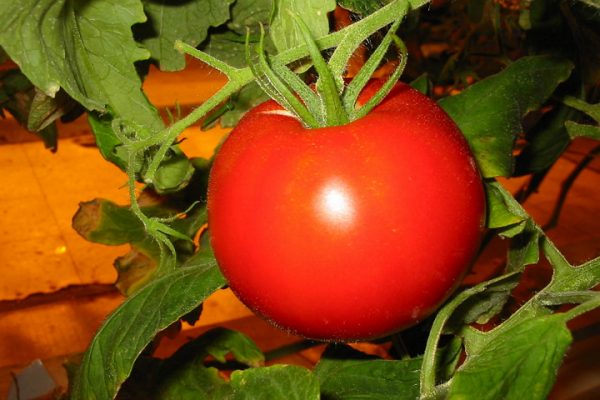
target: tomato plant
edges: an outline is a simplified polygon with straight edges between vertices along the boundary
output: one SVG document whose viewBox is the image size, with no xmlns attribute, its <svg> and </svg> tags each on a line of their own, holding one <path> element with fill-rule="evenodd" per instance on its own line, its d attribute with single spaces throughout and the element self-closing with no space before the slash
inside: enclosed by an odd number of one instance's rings
<svg viewBox="0 0 600 400">
<path fill-rule="evenodd" d="M 279 326 L 310 338 L 341 340 L 379 337 L 417 323 L 433 312 L 458 284 L 478 249 L 484 222 L 485 202 L 483 188 L 475 162 L 460 131 L 442 109 L 424 95 L 404 84 L 398 84 L 381 104 L 363 118 L 341 126 L 307 129 L 294 116 L 283 114 L 275 102 L 264 103 L 248 112 L 222 145 L 210 174 L 208 194 L 208 221 L 215 256 L 231 288 L 248 306 Z M 364 90 L 362 102 L 375 92 L 376 84 Z"/>
<path fill-rule="evenodd" d="M 112 1 L 25 0 L 5 3 L 0 10 L 0 61 L 14 61 L 0 71 L 0 112 L 5 110 L 56 149 L 56 119 L 69 120 L 85 112 L 100 154 L 126 173 L 131 204 L 119 206 L 106 199 L 82 203 L 72 226 L 88 240 L 109 245 L 131 244 L 131 252 L 117 260 L 118 287 L 128 299 L 104 321 L 78 366 L 69 392 L 72 399 L 153 398 L 228 398 L 319 399 L 377 398 L 546 399 L 569 347 L 584 335 L 572 335 L 572 319 L 599 307 L 600 261 L 596 254 L 574 266 L 521 203 L 534 191 L 573 139 L 600 139 L 598 59 L 600 16 L 598 3 L 582 0 L 452 1 L 402 0 L 260 0 Z M 308 337 L 328 340 L 369 339 L 365 347 L 329 343 L 311 368 L 286 365 L 263 366 L 281 354 L 321 343 L 305 339 L 280 349 L 262 342 L 260 349 L 246 334 L 219 327 L 199 333 L 169 357 L 160 359 L 154 350 L 164 332 L 202 319 L 203 301 L 229 283 L 249 306 L 278 324 Z M 152 64 L 162 71 L 180 71 L 192 56 L 227 76 L 227 84 L 188 113 L 178 107 L 161 113 L 146 97 L 141 84 Z M 214 123 L 236 128 L 211 159 L 189 158 L 179 147 L 179 135 L 189 127 L 210 128 Z M 480 244 L 502 248 L 497 268 L 453 292 L 475 255 Z M 546 262 L 553 275 L 524 298 L 517 291 L 531 269 Z M 561 205 L 571 184 L 599 150 L 597 145 L 579 164 L 562 189 Z M 501 179 L 520 176 L 528 183 L 513 196 L 501 183 Z M 375 346 L 384 358 L 357 350 Z"/>
</svg>

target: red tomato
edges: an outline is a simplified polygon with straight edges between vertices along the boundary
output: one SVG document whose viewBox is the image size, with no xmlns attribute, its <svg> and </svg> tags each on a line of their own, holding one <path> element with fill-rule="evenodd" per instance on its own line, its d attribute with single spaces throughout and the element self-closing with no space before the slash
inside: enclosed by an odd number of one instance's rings
<svg viewBox="0 0 600 400">
<path fill-rule="evenodd" d="M 406 85 L 399 83 L 383 102 L 365 117 L 343 126 L 307 129 L 272 101 L 266 102 L 247 113 L 223 144 L 215 160 L 209 179 L 208 214 L 212 245 L 219 265 L 231 288 L 249 308 L 278 326 L 305 337 L 338 341 L 380 337 L 415 324 L 431 314 L 455 289 L 468 268 L 478 248 L 484 223 L 485 197 L 479 173 L 464 137 L 447 114 L 430 99 Z M 363 103 L 380 84 L 371 84 L 361 93 Z"/>
</svg>

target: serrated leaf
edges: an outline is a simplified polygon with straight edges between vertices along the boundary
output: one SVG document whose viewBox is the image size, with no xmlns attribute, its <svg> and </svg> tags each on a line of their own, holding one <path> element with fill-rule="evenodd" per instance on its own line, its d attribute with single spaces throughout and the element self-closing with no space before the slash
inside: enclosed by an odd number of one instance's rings
<svg viewBox="0 0 600 400">
<path fill-rule="evenodd" d="M 294 16 L 298 17 L 305 23 L 313 38 L 318 38 L 329 33 L 329 20 L 328 13 L 335 9 L 336 4 L 335 0 L 275 0 L 273 12 L 270 23 L 270 36 L 278 52 L 302 45 L 305 41 L 296 21 Z"/>
<path fill-rule="evenodd" d="M 318 379 L 307 369 L 301 367 L 289 365 L 275 365 L 275 366 L 259 368 L 253 368 L 241 371 L 235 371 L 231 376 L 231 385 L 234 391 L 233 399 L 240 400 L 320 400 Z"/>
<path fill-rule="evenodd" d="M 140 48 L 133 39 L 131 26 L 146 19 L 140 2 L 136 0 L 96 0 L 92 3 L 66 0 L 24 0 L 16 2 L 5 2 L 0 12 L 0 44 L 32 82 L 49 96 L 54 96 L 61 87 L 73 98 L 89 110 L 107 111 L 107 107 L 118 116 L 145 126 L 151 131 L 157 131 L 163 128 L 163 123 L 156 110 L 147 100 L 141 90 L 141 81 L 134 66 L 134 62 L 148 58 L 148 52 Z"/>
<path fill-rule="evenodd" d="M 538 109 L 549 97 L 558 85 L 569 77 L 573 66 L 570 61 L 549 56 L 531 56 L 518 59 L 501 72 L 476 83 L 466 89 L 458 95 L 444 98 L 439 103 L 454 120 L 467 138 L 484 177 L 511 176 L 513 169 L 513 148 L 516 137 L 522 131 L 521 120 L 528 112 Z"/>
<path fill-rule="evenodd" d="M 211 294 L 226 283 L 213 258 L 200 264 L 177 269 L 148 284 L 126 300 L 116 311 L 111 314 L 99 330 L 85 354 L 70 398 L 77 400 L 84 399 L 113 399 L 120 387 L 130 374 L 137 358 L 158 332 L 166 328 L 181 317 L 195 308 Z"/>
<path fill-rule="evenodd" d="M 339 346 L 334 349 L 330 348 L 325 352 L 315 370 L 315 375 L 319 378 L 322 396 L 329 400 L 349 400 L 368 399 L 373 400 L 404 399 L 411 400 L 419 397 L 419 376 L 422 359 L 391 360 L 375 359 L 351 350 L 345 346 L 340 350 Z"/>
<path fill-rule="evenodd" d="M 556 378 L 556 372 L 572 339 L 571 335 L 565 324 L 564 316 L 557 314 L 526 320 L 505 330 L 501 334 L 495 335 L 488 341 L 486 335 L 477 336 L 486 343 L 477 346 L 480 350 L 475 353 L 471 353 L 450 382 L 449 398 L 457 398 L 489 400 L 501 399 L 512 400 L 529 399 L 533 400 L 546 398 Z"/>
<path fill-rule="evenodd" d="M 177 39 L 195 47 L 206 39 L 209 28 L 219 26 L 230 19 L 230 6 L 235 0 L 192 0 L 183 2 L 179 1 L 175 2 L 166 0 L 143 0 L 144 10 L 148 17 L 148 21 L 142 25 L 137 25 L 135 31 L 139 39 L 150 52 L 153 58 L 158 60 L 161 70 L 168 71 L 177 71 L 185 68 L 185 58 L 183 54 L 175 50 L 174 44 Z"/>
</svg>

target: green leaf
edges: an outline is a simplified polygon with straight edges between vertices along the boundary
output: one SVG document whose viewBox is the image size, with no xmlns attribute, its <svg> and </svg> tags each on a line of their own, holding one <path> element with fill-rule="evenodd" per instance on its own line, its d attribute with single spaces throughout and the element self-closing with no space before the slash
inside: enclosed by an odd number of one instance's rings
<svg viewBox="0 0 600 400">
<path fill-rule="evenodd" d="M 183 346 L 165 362 L 165 371 L 175 368 L 196 358 L 204 359 L 208 356 L 212 356 L 216 360 L 222 363 L 226 363 L 226 356 L 231 354 L 234 359 L 250 367 L 258 367 L 264 364 L 265 359 L 263 354 L 254 342 L 243 333 L 220 327 L 211 330 L 205 333 L 194 340 L 187 343 Z"/>
<path fill-rule="evenodd" d="M 231 354 L 235 360 L 250 366 L 258 366 L 264 364 L 264 356 L 255 343 L 242 333 L 223 328 L 215 328 L 183 346 L 172 356 L 164 361 L 158 376 L 163 381 L 159 383 L 160 391 L 159 398 L 164 399 L 200 399 L 225 398 L 221 396 L 231 395 L 232 390 L 226 382 L 219 376 L 216 368 L 206 368 L 203 363 L 207 356 L 211 356 L 220 362 L 225 363 L 227 354 Z"/>
<path fill-rule="evenodd" d="M 428 73 L 423 73 L 418 77 L 411 82 L 410 81 L 410 86 L 422 93 L 426 95 L 428 95 L 429 94 L 430 84 L 429 78 L 427 74 Z"/>
<path fill-rule="evenodd" d="M 69 112 L 75 105 L 73 101 L 63 91 L 59 91 L 55 97 L 48 96 L 37 88 L 36 87 L 29 112 L 27 123 L 27 129 L 31 131 L 40 131 L 49 126 L 61 117 Z"/>
<path fill-rule="evenodd" d="M 121 118 L 143 125 L 153 132 L 163 128 L 163 123 L 156 110 L 147 100 L 141 90 L 141 82 L 133 63 L 148 58 L 149 54 L 135 43 L 131 30 L 132 25 L 146 20 L 141 3 L 136 0 L 97 0 L 93 2 L 66 0 L 24 0 L 5 3 L 0 11 L 0 44 L 33 83 L 52 98 L 61 87 L 73 98 L 89 110 L 105 111 L 109 109 Z"/>
<path fill-rule="evenodd" d="M 223 113 L 220 119 L 220 123 L 222 127 L 234 127 L 245 113 L 252 108 L 268 100 L 269 98 L 257 84 L 254 82 L 248 85 L 247 85 L 231 98 L 232 106 L 231 104 L 232 109 Z"/>
<path fill-rule="evenodd" d="M 478 337 L 485 343 L 478 344 L 478 352 L 471 353 L 450 382 L 449 399 L 475 399 L 488 400 L 503 399 L 509 400 L 532 399 L 546 399 L 556 378 L 556 373 L 566 351 L 572 340 L 571 335 L 566 326 L 564 316 L 557 314 L 526 320 L 505 330 L 499 335 L 493 335 L 489 341 L 485 334 Z"/>
<path fill-rule="evenodd" d="M 241 371 L 235 371 L 231 376 L 231 385 L 234 391 L 234 400 L 320 400 L 319 387 L 319 383 L 316 377 L 308 370 L 301 367 L 289 365 L 275 365 L 275 366 L 260 368 L 253 368 Z"/>
<path fill-rule="evenodd" d="M 109 200 L 101 199 L 95 199 L 91 201 L 80 203 L 79 208 L 73 218 L 73 228 L 82 236 L 86 239 L 93 242 L 109 245 L 117 245 L 144 240 L 146 237 L 146 233 L 143 224 L 133 213 L 129 207 L 119 206 Z"/>
<path fill-rule="evenodd" d="M 372 13 L 376 11 L 382 7 L 386 4 L 390 2 L 389 0 L 341 0 L 337 2 L 340 6 L 346 9 L 363 17 Z"/>
<path fill-rule="evenodd" d="M 227 399 L 231 398 L 233 392 L 228 382 L 223 379 L 217 369 L 212 367 L 208 368 L 204 366 L 201 359 L 196 359 L 184 368 L 178 370 L 169 375 L 167 379 L 159 385 L 158 390 L 152 390 L 146 395 L 155 395 L 158 400 L 200 400 Z"/>
<path fill-rule="evenodd" d="M 97 146 L 102 156 L 108 161 L 112 162 L 121 169 L 125 170 L 128 163 L 128 158 L 127 151 L 115 134 L 112 128 L 112 117 L 108 114 L 102 115 L 93 111 L 88 114 L 88 122 L 94 134 Z"/>
<path fill-rule="evenodd" d="M 295 19 L 296 17 L 302 20 L 306 25 L 310 33 L 313 38 L 318 38 L 329 33 L 329 20 L 328 13 L 335 9 L 336 4 L 335 0 L 275 0 L 273 12 L 270 23 L 270 36 L 278 52 L 280 52 L 306 43 Z"/>
<path fill-rule="evenodd" d="M 596 140 L 600 140 L 600 126 L 590 125 L 577 123 L 573 121 L 567 121 L 565 125 L 569 136 L 573 139 L 577 137 L 584 137 L 591 138 Z"/>
<path fill-rule="evenodd" d="M 176 192 L 187 186 L 191 179 L 194 172 L 193 165 L 187 157 L 179 147 L 180 146 L 172 145 L 163 160 L 162 160 L 154 178 L 153 185 L 157 192 L 161 194 Z M 152 159 L 148 158 L 145 160 L 148 165 Z M 144 175 L 146 171 L 144 168 L 140 174 Z"/>
<path fill-rule="evenodd" d="M 201 263 L 178 269 L 148 284 L 126 300 L 115 312 L 110 315 L 98 332 L 84 356 L 71 396 L 74 400 L 87 399 L 113 399 L 120 387 L 130 374 L 134 363 L 143 350 L 158 332 L 162 331 L 182 316 L 194 309 L 211 294 L 226 283 L 214 260 L 209 259 Z"/>
<path fill-rule="evenodd" d="M 458 95 L 444 98 L 439 103 L 454 120 L 468 140 L 484 177 L 511 176 L 513 169 L 513 157 L 512 153 L 516 135 L 522 132 L 521 120 L 528 112 L 538 109 L 549 97 L 558 85 L 569 77 L 573 66 L 568 60 L 547 56 L 529 56 L 517 60 L 501 72 L 476 83 L 466 89 Z"/>
<path fill-rule="evenodd" d="M 553 165 L 566 149 L 570 143 L 569 135 L 565 126 L 565 122 L 577 115 L 575 111 L 564 105 L 560 105 L 555 109 L 545 113 L 532 129 L 527 132 L 526 139 L 526 145 L 516 158 L 515 172 L 515 176 L 525 175 L 546 170 Z"/>
<path fill-rule="evenodd" d="M 248 29 L 251 34 L 258 34 L 260 24 L 267 25 L 270 19 L 273 8 L 273 0 L 236 0 L 234 4 L 231 8 L 231 19 L 227 24 L 228 28 L 239 35 L 245 36 Z"/>
<path fill-rule="evenodd" d="M 62 99 L 56 100 L 45 95 L 31 84 L 27 77 L 21 73 L 19 69 L 8 69 L 10 70 L 0 72 L 0 116 L 4 116 L 3 110 L 10 112 L 21 125 L 41 138 L 45 146 L 53 152 L 57 150 L 58 143 L 57 138 L 57 131 L 54 121 L 65 113 L 70 109 L 65 98 L 64 92 L 59 92 L 57 97 Z"/>
<path fill-rule="evenodd" d="M 151 279 L 160 262 L 161 252 L 160 246 L 147 232 L 139 218 L 134 214 L 128 206 L 120 206 L 110 201 L 102 199 L 95 199 L 91 201 L 80 203 L 79 209 L 73 218 L 73 228 L 87 240 L 108 245 L 120 245 L 129 243 L 132 249 L 126 254 L 116 259 L 114 265 L 118 273 L 116 285 L 123 294 L 130 295 Z M 206 213 L 204 207 L 197 207 L 182 218 L 178 218 L 169 222 L 169 226 L 185 236 L 192 237 L 206 221 Z M 174 216 L 178 211 L 167 204 L 142 207 L 142 211 L 147 215 L 161 218 Z M 179 261 L 183 261 L 193 253 L 194 247 L 177 241 Z"/>
<path fill-rule="evenodd" d="M 158 60 L 161 70 L 170 71 L 178 71 L 185 67 L 185 56 L 174 49 L 175 40 L 180 40 L 194 47 L 206 39 L 209 28 L 221 25 L 228 21 L 230 16 L 230 6 L 235 0 L 192 0 L 188 1 L 144 0 L 143 4 L 145 12 L 148 17 L 148 21 L 142 25 L 137 25 L 135 31 L 138 38 L 151 53 L 152 58 Z"/>
<path fill-rule="evenodd" d="M 343 345 L 344 346 L 329 347 L 323 355 L 315 370 L 315 374 L 319 379 L 323 398 L 330 400 L 355 400 L 364 399 L 375 400 L 402 399 L 411 400 L 419 397 L 419 373 L 422 360 L 420 358 L 401 360 L 392 360 L 374 359 Z"/>
<path fill-rule="evenodd" d="M 510 296 L 512 291 L 519 284 L 520 274 L 511 274 L 500 280 L 488 285 L 485 290 L 477 293 L 465 300 L 457 309 L 452 316 L 449 324 L 450 326 L 449 331 L 455 331 L 466 324 L 471 324 L 475 322 L 482 324 L 486 323 L 503 309 Z"/>
<path fill-rule="evenodd" d="M 531 220 L 528 220 L 522 232 L 512 238 L 508 254 L 508 259 L 506 269 L 507 272 L 518 271 L 523 271 L 526 265 L 538 264 L 539 258 L 539 243 L 541 234 L 540 231 Z"/>
<path fill-rule="evenodd" d="M 507 237 L 513 236 L 521 231 L 524 227 L 523 222 L 528 219 L 528 215 L 514 198 L 501 184 L 494 180 L 486 180 L 484 183 L 486 194 L 488 209 L 486 226 L 491 229 L 504 228 L 502 234 Z"/>
</svg>

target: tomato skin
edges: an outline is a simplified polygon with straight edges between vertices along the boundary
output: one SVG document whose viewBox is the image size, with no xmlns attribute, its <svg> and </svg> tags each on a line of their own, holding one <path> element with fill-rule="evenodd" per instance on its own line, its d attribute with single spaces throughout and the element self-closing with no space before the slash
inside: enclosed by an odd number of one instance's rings
<svg viewBox="0 0 600 400">
<path fill-rule="evenodd" d="M 340 341 L 380 337 L 415 324 L 431 314 L 459 284 L 478 249 L 485 217 L 485 198 L 480 176 L 465 139 L 451 119 L 430 99 L 406 85 L 398 83 L 388 97 L 367 116 L 344 126 L 306 129 L 295 119 L 280 112 L 281 108 L 270 100 L 247 113 L 223 144 L 217 155 L 209 178 L 208 213 L 211 242 L 219 265 L 231 288 L 249 308 L 281 327 L 309 338 Z M 374 93 L 380 82 L 368 85 L 361 95 L 363 102 Z"/>
</svg>

